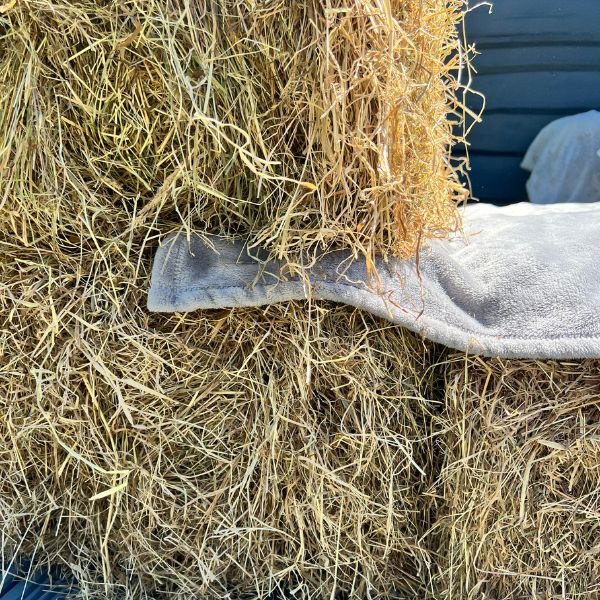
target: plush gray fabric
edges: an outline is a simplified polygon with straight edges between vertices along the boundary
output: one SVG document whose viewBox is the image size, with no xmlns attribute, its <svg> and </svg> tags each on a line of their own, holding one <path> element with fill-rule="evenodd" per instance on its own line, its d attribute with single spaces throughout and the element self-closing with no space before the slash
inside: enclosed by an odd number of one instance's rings
<svg viewBox="0 0 600 600">
<path fill-rule="evenodd" d="M 256 306 L 309 297 L 345 303 L 368 311 L 450 347 L 483 355 L 519 358 L 600 358 L 600 203 L 541 206 L 522 204 L 502 208 L 486 205 L 470 206 L 465 211 L 465 236 L 435 243 L 421 252 L 419 261 L 380 260 L 377 264 L 379 280 L 369 280 L 363 260 L 352 261 L 344 251 L 321 256 L 310 272 L 310 283 L 286 278 L 284 265 L 277 263 L 264 264 L 251 257 L 242 243 L 232 243 L 219 238 L 192 236 L 189 241 L 184 233 L 169 237 L 156 254 L 148 303 L 150 311 L 168 312 L 243 306 Z"/>
</svg>

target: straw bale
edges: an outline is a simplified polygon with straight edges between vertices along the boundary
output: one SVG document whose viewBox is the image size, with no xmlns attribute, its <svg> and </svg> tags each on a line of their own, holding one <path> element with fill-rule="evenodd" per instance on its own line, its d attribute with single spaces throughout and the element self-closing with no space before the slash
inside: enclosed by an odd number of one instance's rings
<svg viewBox="0 0 600 600">
<path fill-rule="evenodd" d="M 446 373 L 446 411 L 443 419 L 444 463 L 439 482 L 439 493 L 445 507 L 433 531 L 442 535 L 438 543 L 444 547 L 444 574 L 439 589 L 443 591 L 442 598 L 488 599 L 597 598 L 600 592 L 600 361 L 560 362 L 484 360 L 462 356 L 452 359 Z"/>
<path fill-rule="evenodd" d="M 431 523 L 434 500 L 425 493 L 433 484 L 431 418 L 435 405 L 426 398 L 432 382 L 424 377 L 427 352 L 419 340 L 390 325 L 345 307 L 313 306 L 307 321 L 307 305 L 289 304 L 265 309 L 166 317 L 147 315 L 139 305 L 141 292 L 124 279 L 124 270 L 89 277 L 52 258 L 43 261 L 38 249 L 17 248 L 13 257 L 20 270 L 5 265 L 2 273 L 2 341 L 0 449 L 0 521 L 4 556 L 34 557 L 34 565 L 57 565 L 76 577 L 86 597 L 217 598 L 264 597 L 279 587 L 293 589 L 295 598 L 328 597 L 335 591 L 345 591 L 355 598 L 399 592 L 415 595 L 427 593 L 433 559 L 421 540 Z"/>
<path fill-rule="evenodd" d="M 299 597 L 328 597 L 341 589 L 354 596 L 431 596 L 436 554 L 422 537 L 432 523 L 438 498 L 431 494 L 438 460 L 433 449 L 433 388 L 430 349 L 413 335 L 347 308 L 301 302 L 269 308 L 166 316 L 148 314 L 144 306 L 152 256 L 161 237 L 178 227 L 248 237 L 291 259 L 301 249 L 345 245 L 368 255 L 377 252 L 412 253 L 421 240 L 456 227 L 455 199 L 463 196 L 448 163 L 453 84 L 446 79 L 459 1 L 424 0 L 407 2 L 245 0 L 173 1 L 12 0 L 0 5 L 0 498 L 0 528 L 4 558 L 15 552 L 37 564 L 58 564 L 77 579 L 85 598 L 257 598 L 285 585 Z"/>
<path fill-rule="evenodd" d="M 457 228 L 456 200 L 466 197 L 449 160 L 454 135 L 451 121 L 460 120 L 453 73 L 458 61 L 456 23 L 464 0 L 328 0 L 264 0 L 161 1 L 19 0 L 0 12 L 0 70 L 3 89 L 0 139 L 4 184 L 17 193 L 25 186 L 59 209 L 67 202 L 81 202 L 82 196 L 95 204 L 94 227 L 101 232 L 107 202 L 127 204 L 137 225 L 154 222 L 166 206 L 175 207 L 188 226 L 226 235 L 243 235 L 291 261 L 301 249 L 344 245 L 370 256 L 377 252 L 411 255 L 420 241 Z"/>
</svg>

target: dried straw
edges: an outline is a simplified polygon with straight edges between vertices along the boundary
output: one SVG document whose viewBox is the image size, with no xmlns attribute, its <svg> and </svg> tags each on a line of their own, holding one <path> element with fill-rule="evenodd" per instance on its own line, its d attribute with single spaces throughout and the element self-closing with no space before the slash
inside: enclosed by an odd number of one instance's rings
<svg viewBox="0 0 600 600">
<path fill-rule="evenodd" d="M 38 212 L 41 197 L 47 210 L 88 203 L 94 207 L 87 217 L 95 234 L 114 230 L 107 217 L 113 204 L 125 205 L 131 214 L 129 231 L 164 222 L 165 212 L 175 213 L 188 226 L 226 235 L 242 235 L 290 260 L 302 249 L 343 245 L 370 256 L 377 252 L 411 255 L 420 241 L 457 228 L 456 200 L 466 196 L 448 159 L 458 107 L 453 76 L 458 61 L 456 24 L 464 0 L 327 0 L 286 1 L 221 0 L 193 3 L 181 0 L 123 1 L 20 0 L 6 4 L 0 17 L 1 130 L 0 160 L 4 196 L 30 197 L 30 211 Z M 88 238 L 90 234 L 79 227 L 71 234 Z"/>
<path fill-rule="evenodd" d="M 0 6 L 0 412 L 0 528 L 5 562 L 15 552 L 37 564 L 58 564 L 78 579 L 84 597 L 154 598 L 256 598 L 286 587 L 298 598 L 329 598 L 341 590 L 354 597 L 437 598 L 444 550 L 431 533 L 443 499 L 435 477 L 441 462 L 438 393 L 430 347 L 405 332 L 350 309 L 321 304 L 290 304 L 271 308 L 171 316 L 149 315 L 144 307 L 152 255 L 161 236 L 178 227 L 248 237 L 286 259 L 316 247 L 347 246 L 368 256 L 376 252 L 411 255 L 420 241 L 456 227 L 455 200 L 464 196 L 449 163 L 454 86 L 450 74 L 460 0 L 362 1 L 213 0 L 209 2 L 12 0 Z"/>
<path fill-rule="evenodd" d="M 437 490 L 444 499 L 445 508 L 432 532 L 443 549 L 443 576 L 437 586 L 442 592 L 439 598 L 510 599 L 598 598 L 600 590 L 600 361 L 553 362 L 486 360 L 458 356 L 451 360 L 446 371 L 446 410 L 443 420 L 444 465 Z"/>
<path fill-rule="evenodd" d="M 141 292 L 127 284 L 115 291 L 98 272 L 93 283 L 52 256 L 41 262 L 39 251 L 3 246 L 20 271 L 3 270 L 3 362 L 0 374 L 2 421 L 0 425 L 0 510 L 4 557 L 14 552 L 34 559 L 34 565 L 58 565 L 76 576 L 85 597 L 156 598 L 263 598 L 275 589 L 293 589 L 295 598 L 326 597 L 342 589 L 357 598 L 401 592 L 417 597 L 428 591 L 432 558 L 421 538 L 431 524 L 433 501 L 425 492 L 433 485 L 431 413 L 436 406 L 425 398 L 432 382 L 423 376 L 428 355 L 421 342 L 399 329 L 349 309 L 315 305 L 306 321 L 307 306 L 295 304 L 206 315 L 150 317 L 140 308 Z M 125 269 L 112 273 L 112 282 L 123 276 Z"/>
</svg>

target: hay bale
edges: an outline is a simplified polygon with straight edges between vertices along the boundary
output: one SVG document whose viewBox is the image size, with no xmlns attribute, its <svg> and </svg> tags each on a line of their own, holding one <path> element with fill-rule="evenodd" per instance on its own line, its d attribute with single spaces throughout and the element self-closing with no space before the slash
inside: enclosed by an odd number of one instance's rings
<svg viewBox="0 0 600 600">
<path fill-rule="evenodd" d="M 221 234 L 246 236 L 291 261 L 301 248 L 348 246 L 358 252 L 412 254 L 420 241 L 456 229 L 456 200 L 466 196 L 449 163 L 456 86 L 450 73 L 456 62 L 448 58 L 457 45 L 455 25 L 463 0 L 402 1 L 340 0 L 265 1 L 220 0 L 198 5 L 176 0 L 145 3 L 50 0 L 21 0 L 7 4 L 0 17 L 2 86 L 0 145 L 3 193 L 34 196 L 32 211 L 41 199 L 62 211 L 67 204 L 89 202 L 95 232 L 107 233 L 102 217 L 115 202 L 127 205 L 136 224 L 160 222 L 163 210 L 176 208 L 186 225 Z"/>
<path fill-rule="evenodd" d="M 444 466 L 440 476 L 439 492 L 446 507 L 433 531 L 444 550 L 445 570 L 438 589 L 444 590 L 442 598 L 502 598 L 506 599 L 595 598 L 600 594 L 600 551 L 598 529 L 600 510 L 600 361 L 554 362 L 485 360 L 463 357 L 454 358 L 446 377 L 447 410 L 441 424 L 444 429 Z"/>
<path fill-rule="evenodd" d="M 287 585 L 300 597 L 328 596 L 341 589 L 354 595 L 431 594 L 432 551 L 423 541 L 437 499 L 427 493 L 434 481 L 428 351 L 415 337 L 349 309 L 320 304 L 294 304 L 258 310 L 171 316 L 149 315 L 144 307 L 152 256 L 161 236 L 180 226 L 227 235 L 247 235 L 283 257 L 293 258 L 300 249 L 345 245 L 368 255 L 378 251 L 409 255 L 421 240 L 456 226 L 455 199 L 463 195 L 448 164 L 452 83 L 444 79 L 455 38 L 453 27 L 461 1 L 370 2 L 304 1 L 121 2 L 82 0 L 13 0 L 0 6 L 0 384 L 0 529 L 5 557 L 14 552 L 37 563 L 58 563 L 76 577 L 86 597 L 257 597 Z"/>
<path fill-rule="evenodd" d="M 3 355 L 0 436 L 0 521 L 5 555 L 33 556 L 35 564 L 55 564 L 74 574 L 88 597 L 126 593 L 126 597 L 179 598 L 265 597 L 277 588 L 291 588 L 295 598 L 324 597 L 343 589 L 355 597 L 396 592 L 426 593 L 433 559 L 421 539 L 432 521 L 433 499 L 425 494 L 432 485 L 430 413 L 435 406 L 425 398 L 430 381 L 423 380 L 422 364 L 427 358 L 421 342 L 401 330 L 350 309 L 315 305 L 307 322 L 304 304 L 174 317 L 147 316 L 138 306 L 139 290 L 124 291 L 126 303 L 111 301 L 98 276 L 86 294 L 74 290 L 75 275 L 56 260 L 41 263 L 38 251 L 19 252 L 22 272 L 3 270 Z"/>
</svg>

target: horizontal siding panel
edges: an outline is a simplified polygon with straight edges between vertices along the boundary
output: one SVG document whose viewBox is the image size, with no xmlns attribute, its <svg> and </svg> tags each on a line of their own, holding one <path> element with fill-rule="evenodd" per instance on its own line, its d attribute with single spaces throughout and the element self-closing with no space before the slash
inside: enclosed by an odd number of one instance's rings
<svg viewBox="0 0 600 600">
<path fill-rule="evenodd" d="M 486 96 L 486 107 L 488 111 L 512 109 L 518 109 L 523 112 L 529 109 L 545 109 L 552 112 L 573 111 L 584 107 L 588 109 L 600 108 L 600 70 L 596 72 L 550 72 L 514 73 L 476 76 L 473 88 Z M 474 96 L 469 100 L 474 109 L 479 109 L 482 101 Z"/>
<path fill-rule="evenodd" d="M 524 154 L 541 129 L 551 122 L 564 116 L 558 113 L 537 115 L 533 114 L 515 113 L 517 114 L 489 114 L 485 116 L 483 122 L 474 125 L 468 138 L 470 151 L 477 152 L 508 154 Z"/>
<path fill-rule="evenodd" d="M 467 36 L 471 39 L 477 39 L 480 45 L 508 44 L 546 41 L 554 43 L 574 42 L 583 43 L 600 43 L 600 0 L 496 0 L 492 14 L 488 14 L 488 8 L 483 6 L 468 13 L 466 21 Z"/>
<path fill-rule="evenodd" d="M 471 170 L 470 175 L 473 197 L 479 200 L 503 205 L 528 200 L 525 185 L 529 175 L 526 171 L 520 168 L 522 157 L 488 156 L 472 155 L 471 160 Z"/>
<path fill-rule="evenodd" d="M 505 34 L 494 36 L 482 36 L 478 38 L 477 48 L 481 51 L 488 49 L 499 49 L 519 47 L 534 47 L 546 45 L 564 46 L 569 45 L 592 48 L 596 48 L 600 46 L 600 40 L 596 39 L 600 36 L 599 32 L 594 32 L 594 36 L 583 31 L 576 39 L 571 32 L 541 33 L 537 33 L 533 30 L 527 33 L 517 34 Z"/>
<path fill-rule="evenodd" d="M 496 48 L 484 50 L 472 61 L 478 76 L 524 72 L 532 73 L 537 72 L 553 72 L 600 71 L 600 45 L 597 47 L 540 45 L 542 46 L 524 47 Z"/>
</svg>

